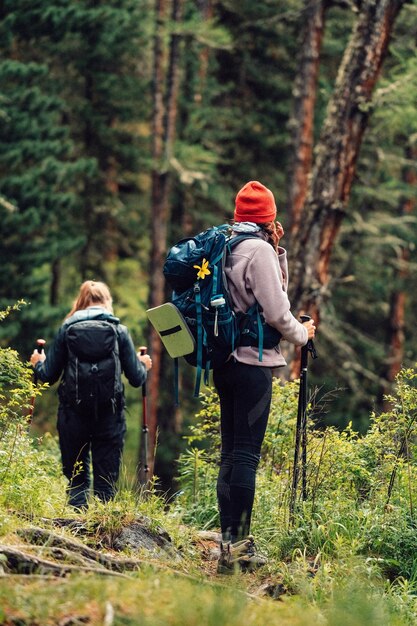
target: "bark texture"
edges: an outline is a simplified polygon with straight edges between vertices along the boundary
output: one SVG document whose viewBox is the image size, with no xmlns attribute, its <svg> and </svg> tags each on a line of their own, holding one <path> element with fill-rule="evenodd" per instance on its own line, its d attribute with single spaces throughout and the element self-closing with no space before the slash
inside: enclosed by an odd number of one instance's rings
<svg viewBox="0 0 417 626">
<path fill-rule="evenodd" d="M 290 217 L 290 231 L 293 236 L 298 232 L 303 209 L 307 195 L 309 178 L 311 172 L 314 135 L 314 113 L 317 89 L 317 81 L 319 69 L 320 53 L 324 29 L 325 11 L 328 5 L 327 0 L 306 0 L 302 20 L 304 28 L 300 51 L 299 66 L 293 92 L 293 112 L 290 122 L 293 158 L 289 168 L 287 213 Z"/>
<path fill-rule="evenodd" d="M 323 128 L 316 152 L 311 185 L 305 205 L 299 231 L 290 246 L 292 265 L 292 288 L 290 296 L 294 309 L 306 311 L 319 322 L 321 306 L 327 295 L 330 280 L 329 265 L 332 252 L 342 221 L 346 213 L 360 147 L 371 111 L 371 99 L 388 47 L 396 18 L 405 0 L 369 0 L 363 2 L 340 68 L 333 95 L 329 103 Z"/>
</svg>

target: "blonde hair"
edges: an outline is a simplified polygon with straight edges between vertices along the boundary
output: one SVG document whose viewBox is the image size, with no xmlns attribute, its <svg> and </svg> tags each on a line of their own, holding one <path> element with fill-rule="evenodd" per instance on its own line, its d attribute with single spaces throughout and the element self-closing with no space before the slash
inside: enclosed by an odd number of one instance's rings
<svg viewBox="0 0 417 626">
<path fill-rule="evenodd" d="M 100 305 L 107 309 L 111 313 L 113 312 L 112 305 L 112 299 L 109 288 L 105 283 L 88 280 L 81 285 L 78 295 L 73 304 L 71 311 L 67 314 L 66 319 L 79 310 L 83 310 L 94 305 Z"/>
</svg>

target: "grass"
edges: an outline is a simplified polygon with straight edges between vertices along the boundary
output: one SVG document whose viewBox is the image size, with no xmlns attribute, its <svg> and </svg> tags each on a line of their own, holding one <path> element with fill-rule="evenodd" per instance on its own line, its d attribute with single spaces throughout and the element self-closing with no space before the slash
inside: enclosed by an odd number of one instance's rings
<svg viewBox="0 0 417 626">
<path fill-rule="evenodd" d="M 174 544 L 184 557 L 178 561 L 152 559 L 143 551 L 129 554 L 149 561 L 138 571 L 121 577 L 103 576 L 87 573 L 60 578 L 12 575 L 2 577 L 0 585 L 0 623 L 4 626 L 43 626 L 67 624 L 77 625 L 82 624 L 113 626 L 219 626 L 263 625 L 298 626 L 402 626 L 416 624 L 417 588 L 411 579 L 399 578 L 390 583 L 385 577 L 377 559 L 358 553 L 358 528 L 346 522 L 344 526 L 335 520 L 319 520 L 310 530 L 310 543 L 298 527 L 293 529 L 293 545 L 285 545 L 285 529 L 271 529 L 277 534 L 262 532 L 259 536 L 261 548 L 271 557 L 268 566 L 255 573 L 224 577 L 215 574 L 215 562 L 207 560 L 207 551 L 201 542 L 195 541 L 196 528 L 182 524 L 177 511 L 166 510 L 162 499 L 151 493 L 146 498 L 122 487 L 115 500 L 105 505 L 94 500 L 85 519 L 92 532 L 89 541 L 99 546 L 101 536 L 116 532 L 140 514 L 152 520 L 153 528 L 163 527 L 171 533 Z M 0 542 L 14 545 L 17 541 L 16 529 L 29 523 L 18 515 L 0 508 Z M 42 524 L 42 519 L 36 516 L 31 523 Z"/>
<path fill-rule="evenodd" d="M 2 624 L 29 624 L 43 626 L 67 623 L 77 624 L 86 623 L 93 625 L 111 624 L 123 626 L 217 626 L 221 624 L 229 626 L 253 625 L 308 626 L 318 625 L 335 626 L 400 626 L 414 623 L 409 616 L 399 615 L 392 600 L 379 594 L 370 586 L 367 590 L 361 582 L 352 578 L 350 585 L 335 588 L 332 598 L 320 603 L 312 602 L 303 594 L 289 595 L 278 601 L 253 597 L 238 588 L 237 581 L 228 579 L 221 584 L 209 582 L 202 577 L 190 580 L 171 573 L 147 568 L 126 580 L 89 575 L 46 581 L 18 578 L 12 579 L 3 579 L 0 589 L 0 617 Z"/>
<path fill-rule="evenodd" d="M 227 577 L 215 575 L 215 562 L 209 559 L 209 544 L 197 538 L 197 529 L 217 529 L 215 485 L 218 457 L 218 408 L 214 394 L 208 396 L 188 439 L 189 447 L 180 460 L 181 490 L 169 505 L 152 490 L 145 494 L 137 491 L 133 477 L 124 470 L 116 498 L 105 505 L 94 499 L 83 519 L 89 533 L 88 541 L 99 549 L 104 539 L 112 536 L 141 515 L 151 520 L 151 529 L 165 528 L 182 558 L 158 557 L 130 548 L 126 555 L 146 561 L 139 571 L 119 577 L 82 572 L 61 578 L 8 574 L 0 555 L 0 625 L 5 626 L 135 625 L 148 626 L 257 626 L 272 625 L 289 626 L 403 626 L 417 624 L 417 522 L 414 511 L 417 500 L 417 454 L 415 420 L 417 408 L 417 372 L 408 370 L 400 376 L 393 411 L 375 418 L 368 432 L 362 438 L 348 429 L 340 433 L 333 429 L 309 432 L 308 480 L 309 496 L 305 503 L 298 502 L 293 523 L 289 523 L 288 502 L 297 394 L 297 384 L 275 385 L 273 406 L 259 469 L 253 523 L 253 531 L 259 546 L 269 559 L 268 565 L 257 573 Z M 2 352 L 8 379 L 0 411 L 0 543 L 22 547 L 17 530 L 28 525 L 48 525 L 47 518 L 76 516 L 67 506 L 56 438 L 46 435 L 34 445 L 20 411 L 21 399 L 32 394 L 30 378 L 13 374 L 18 366 L 14 353 Z M 398 449 L 406 431 L 409 438 L 407 456 L 399 457 Z M 393 487 L 387 507 L 387 487 L 394 475 Z"/>
</svg>

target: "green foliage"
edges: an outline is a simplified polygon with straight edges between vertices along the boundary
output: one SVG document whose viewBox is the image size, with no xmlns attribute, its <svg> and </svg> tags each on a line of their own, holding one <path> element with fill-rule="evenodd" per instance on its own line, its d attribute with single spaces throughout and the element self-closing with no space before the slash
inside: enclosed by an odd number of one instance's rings
<svg viewBox="0 0 417 626">
<path fill-rule="evenodd" d="M 137 124 L 142 119 L 143 93 L 135 52 L 141 45 L 139 33 L 145 22 L 140 12 L 140 3 L 129 0 L 92 4 L 88 1 L 77 3 L 60 0 L 51 3 L 43 0 L 32 5 L 20 1 L 4 3 L 0 23 L 1 45 L 0 81 L 2 85 L 0 128 L 1 157 L 0 210 L 2 240 L 0 282 L 0 299 L 5 306 L 23 293 L 32 306 L 20 319 L 1 331 L 17 349 L 28 352 L 35 336 L 45 335 L 45 328 L 56 326 L 63 313 L 61 300 L 66 291 L 65 281 L 67 272 L 76 283 L 89 272 L 97 279 L 107 279 L 103 259 L 132 253 L 131 247 L 137 249 L 138 215 L 133 219 L 130 199 L 125 199 L 125 190 L 136 191 L 141 137 Z"/>
<path fill-rule="evenodd" d="M 114 615 L 114 623 L 126 626 L 135 626 L 139 623 L 143 626 L 197 626 L 217 626 L 222 623 L 231 626 L 239 626 L 243 623 L 257 625 L 278 623 L 283 626 L 303 626 L 307 623 L 314 625 L 322 623 L 319 609 L 313 606 L 307 606 L 303 600 L 294 600 L 287 603 L 253 601 L 233 585 L 229 584 L 227 588 L 209 583 L 198 577 L 194 579 L 167 571 L 160 570 L 157 574 L 150 568 L 145 568 L 131 578 L 89 577 L 87 585 L 84 577 L 76 576 L 61 584 L 54 584 L 54 593 L 40 582 L 3 582 L 0 591 L 0 620 L 5 615 L 14 615 L 36 617 L 43 625 L 68 619 L 68 612 L 79 621 L 88 619 L 93 626 L 105 623 L 107 615 Z"/>
<path fill-rule="evenodd" d="M 183 522 L 206 528 L 217 528 L 215 486 L 219 448 L 219 409 L 216 394 L 209 390 L 203 401 L 203 407 L 187 439 L 189 449 L 180 459 L 182 489 L 170 506 L 151 488 L 145 493 L 138 492 L 124 473 L 116 499 L 106 504 L 94 500 L 84 516 L 90 539 L 117 535 L 121 528 L 140 516 L 146 517 L 154 529 L 166 528 L 185 558 L 176 562 L 174 573 L 170 564 L 139 571 L 123 579 L 77 576 L 54 586 L 54 595 L 41 580 L 10 584 L 6 576 L 0 592 L 0 619 L 5 620 L 18 612 L 20 619 L 28 614 L 44 624 L 63 618 L 63 606 L 79 615 L 94 614 L 92 623 L 103 623 L 110 610 L 124 623 L 162 624 L 166 623 L 215 626 L 220 620 L 231 625 L 250 620 L 252 624 L 277 623 L 290 626 L 308 624 L 411 625 L 416 608 L 416 523 L 413 505 L 416 495 L 417 464 L 416 459 L 417 371 L 408 368 L 398 377 L 396 392 L 391 398 L 392 410 L 374 417 L 367 435 L 360 436 L 349 428 L 341 434 L 332 428 L 316 431 L 311 423 L 308 440 L 308 501 L 298 502 L 294 522 L 288 520 L 288 503 L 298 383 L 275 383 L 271 417 L 262 452 L 253 527 L 259 545 L 271 560 L 259 579 L 242 575 L 233 578 L 233 585 L 209 585 L 201 574 L 189 576 L 199 568 L 193 543 L 194 529 Z M 8 424 L 0 439 L 0 535 L 12 534 L 17 522 L 13 512 L 37 519 L 67 515 L 57 442 L 49 435 L 34 443 L 28 436 L 24 405 L 35 390 L 29 368 L 21 363 L 15 352 L 7 349 L 0 350 L 1 414 Z M 249 585 L 262 584 L 267 579 L 273 593 L 285 594 L 286 602 L 251 602 L 242 591 Z M 388 504 L 388 487 L 393 476 L 392 498 Z M 407 454 L 398 455 L 405 437 Z"/>
<path fill-rule="evenodd" d="M 218 517 L 215 487 L 217 476 L 216 466 L 209 460 L 209 456 L 203 451 L 195 447 L 187 450 L 180 455 L 179 481 L 182 486 L 174 501 L 174 508 L 181 513 L 185 523 L 190 523 L 205 529 L 218 526 Z"/>
<path fill-rule="evenodd" d="M 340 433 L 332 427 L 316 430 L 311 419 L 308 437 L 308 460 L 307 471 L 308 499 L 304 502 L 298 499 L 294 522 L 289 519 L 289 500 L 292 475 L 295 420 L 297 412 L 297 383 L 274 383 L 272 408 L 258 472 L 253 530 L 263 548 L 278 560 L 292 560 L 297 551 L 307 559 L 324 561 L 366 559 L 392 580 L 402 576 L 414 582 L 416 574 L 415 505 L 417 494 L 417 386 L 417 371 L 407 368 L 398 376 L 395 396 L 391 397 L 392 409 L 388 412 L 373 416 L 370 429 L 361 437 L 349 427 Z M 191 447 L 180 459 L 182 490 L 176 502 L 187 521 L 210 528 L 218 526 L 218 519 L 213 515 L 217 462 L 219 455 L 217 414 L 218 408 L 215 393 L 205 397 L 205 407 L 200 415 L 201 423 L 193 427 L 190 439 Z M 211 492 L 207 482 L 211 478 Z M 202 452 L 202 442 L 207 448 Z"/>
<path fill-rule="evenodd" d="M 207 458 L 214 462 L 220 447 L 220 434 L 219 430 L 220 408 L 217 401 L 218 397 L 216 392 L 213 387 L 208 387 L 201 396 L 201 401 L 202 409 L 196 414 L 196 423 L 189 426 L 189 434 L 184 437 L 189 446 L 197 443 L 204 443 L 208 451 Z"/>
<path fill-rule="evenodd" d="M 4 86 L 1 106 L 3 114 L 0 118 L 0 142 L 1 146 L 0 167 L 0 194 L 9 202 L 0 204 L 0 214 L 2 245 L 0 255 L 0 302 L 5 306 L 16 300 L 23 294 L 27 300 L 38 303 L 36 313 L 28 308 L 12 327 L 7 326 L 8 336 L 16 340 L 17 347 L 25 346 L 26 350 L 37 329 L 43 327 L 57 313 L 52 310 L 46 311 L 40 306 L 49 289 L 50 277 L 38 273 L 41 268 L 52 263 L 78 246 L 82 240 L 71 226 L 69 216 L 76 206 L 76 196 L 72 190 L 80 171 L 88 169 L 86 161 L 74 161 L 71 156 L 71 143 L 67 131 L 61 121 L 64 108 L 63 101 L 48 91 L 49 80 L 47 66 L 35 62 L 25 63 L 18 60 L 4 59 L 0 62 L 0 81 Z"/>
<path fill-rule="evenodd" d="M 0 332 L 1 342 L 29 355 L 35 336 L 51 338 L 82 278 L 106 279 L 120 304 L 120 314 L 139 339 L 146 331 L 145 307 L 150 225 L 152 78 L 154 6 L 149 0 L 76 1 L 72 0 L 5 0 L 0 11 L 0 85 L 0 214 L 2 247 L 0 253 L 0 299 L 7 304 L 24 295 L 31 304 L 19 318 L 11 316 Z M 232 217 L 234 192 L 249 178 L 259 178 L 276 191 L 280 220 L 285 223 L 286 170 L 291 160 L 288 123 L 303 27 L 303 2 L 229 0 L 213 4 L 211 18 L 204 13 L 205 3 L 184 2 L 184 16 L 181 24 L 173 24 L 167 12 L 162 35 L 166 53 L 171 33 L 180 35 L 180 89 L 175 147 L 168 166 L 172 175 L 170 241 L 177 240 L 185 229 L 196 230 Z M 415 3 L 406 3 L 401 13 L 372 109 L 371 125 L 361 152 L 349 214 L 332 261 L 333 277 L 328 286 L 329 299 L 321 311 L 320 358 L 311 375 L 328 389 L 346 387 L 349 391 L 333 403 L 333 412 L 322 420 L 342 428 L 351 421 L 355 430 L 366 431 L 371 406 L 381 401 L 391 294 L 400 286 L 407 291 L 405 365 L 413 362 L 417 340 L 413 322 L 415 272 L 400 276 L 402 248 L 411 254 L 415 245 L 414 216 L 398 217 L 396 208 L 403 197 L 415 198 L 415 186 L 402 180 L 402 168 L 415 166 L 404 154 L 404 144 L 414 146 L 416 133 Z M 320 61 L 319 87 L 314 124 L 317 135 L 356 12 L 345 3 L 327 8 Z M 166 383 L 171 366 L 162 367 L 167 377 L 161 385 L 160 452 L 167 474 L 171 473 L 179 446 L 168 403 L 173 399 Z M 55 417 L 54 404 L 46 398 L 41 402 L 50 421 Z M 193 418 L 190 406 L 183 404 L 184 424 Z"/>
<path fill-rule="evenodd" d="M 36 335 L 51 338 L 82 278 L 105 279 L 117 294 L 138 335 L 145 331 L 146 271 L 149 259 L 152 119 L 152 65 L 155 6 L 148 0 L 77 1 L 73 0 L 5 0 L 0 11 L 0 145 L 0 214 L 2 246 L 0 253 L 0 298 L 6 305 L 22 295 L 32 304 L 19 319 L 10 318 L 0 331 L 1 341 L 28 355 Z M 280 220 L 285 224 L 286 171 L 291 160 L 289 121 L 304 19 L 302 2 L 231 0 L 213 4 L 208 16 L 206 3 L 185 1 L 182 22 L 173 24 L 167 10 L 163 26 L 163 45 L 166 54 L 171 33 L 180 36 L 179 72 L 180 84 L 175 146 L 167 167 L 172 175 L 168 240 L 178 240 L 185 229 L 194 230 L 232 218 L 235 191 L 249 178 L 260 178 L 276 192 Z M 414 249 L 414 216 L 399 219 L 395 211 L 403 195 L 415 198 L 415 188 L 402 180 L 402 167 L 414 165 L 404 156 L 404 144 L 415 142 L 415 46 L 416 20 L 414 3 L 406 3 L 401 13 L 372 110 L 372 122 L 361 153 L 351 206 L 332 263 L 334 270 L 321 315 L 321 356 L 312 376 L 329 389 L 347 387 L 350 393 L 335 404 L 330 423 L 344 427 L 351 419 L 356 430 L 365 431 L 375 396 L 381 398 L 382 363 L 386 357 L 389 299 L 399 284 L 410 293 L 405 322 L 408 341 L 404 364 L 412 363 L 416 338 L 412 318 L 417 290 L 413 288 L 415 273 L 399 278 L 401 248 Z M 326 8 L 314 126 L 318 134 L 350 29 L 358 15 L 347 2 Z M 172 450 L 162 452 L 170 469 L 177 449 L 169 429 L 162 426 L 172 416 L 163 397 L 161 429 Z M 185 424 L 190 419 L 191 409 L 185 408 Z M 340 364 L 329 372 L 329 362 Z"/>
<path fill-rule="evenodd" d="M 219 410 L 216 393 L 212 388 L 208 388 L 201 398 L 202 408 L 196 416 L 197 421 L 189 425 L 189 434 L 185 436 L 187 447 L 180 455 L 179 462 L 179 475 L 180 491 L 176 494 L 172 509 L 178 511 L 186 523 L 192 523 L 203 528 L 209 528 L 218 524 L 217 502 L 214 486 L 217 478 L 217 464 L 220 451 Z"/>
<path fill-rule="evenodd" d="M 39 440 L 37 446 L 32 442 L 24 428 L 21 426 L 7 433 L 1 440 L 0 475 L 1 494 L 0 499 L 0 509 L 5 510 L 9 509 L 31 515 L 48 517 L 59 516 L 65 511 L 66 503 L 65 487 L 66 482 L 62 475 L 59 450 L 56 440 L 47 434 Z"/>
<path fill-rule="evenodd" d="M 9 509 L 21 511 L 26 514 L 49 515 L 62 511 L 65 506 L 65 489 L 61 475 L 58 444 L 49 434 L 33 443 L 28 434 L 28 422 L 30 415 L 30 407 L 42 391 L 42 387 L 34 386 L 32 368 L 22 363 L 17 352 L 8 348 L 4 349 L 0 348 L 0 512 Z M 20 307 L 21 302 L 0 314 L 0 320 L 13 310 Z M 4 522 L 0 514 L 0 525 Z"/>
<path fill-rule="evenodd" d="M 0 421 L 1 437 L 3 437 L 10 431 L 15 429 L 26 422 L 25 411 L 27 412 L 30 406 L 29 402 L 30 398 L 39 392 L 33 384 L 32 375 L 32 370 L 26 365 L 22 364 L 16 351 L 9 349 L 0 349 Z M 20 302 L 7 308 L 6 310 L 0 312 L 0 321 L 3 321 L 12 311 L 19 310 L 25 301 Z"/>
<path fill-rule="evenodd" d="M 18 311 L 22 308 L 21 307 L 27 304 L 25 300 L 20 300 L 13 305 L 9 305 L 5 310 L 1 310 L 0 313 L 0 322 L 2 322 L 14 311 Z"/>
<path fill-rule="evenodd" d="M 321 427 L 309 431 L 308 502 L 298 502 L 294 525 L 289 524 L 288 509 L 297 385 L 277 385 L 259 471 L 254 528 L 262 548 L 277 560 L 269 573 L 281 577 L 285 590 L 299 594 L 276 606 L 250 604 L 245 599 L 187 583 L 175 587 L 171 576 L 141 577 L 121 595 L 126 583 L 93 581 L 87 593 L 85 582 L 71 581 L 57 593 L 61 608 L 77 594 L 77 607 L 96 610 L 97 623 L 103 623 L 105 603 L 110 597 L 123 623 L 202 623 L 313 623 L 398 624 L 415 622 L 415 378 L 410 369 L 400 376 L 390 410 L 369 420 L 370 409 L 381 396 L 382 363 L 386 360 L 390 297 L 400 287 L 407 292 L 405 365 L 414 363 L 417 338 L 413 316 L 416 303 L 415 272 L 403 273 L 402 251 L 415 249 L 415 217 L 397 215 L 402 198 L 416 199 L 415 185 L 403 180 L 404 169 L 416 167 L 403 148 L 414 148 L 416 133 L 415 2 L 404 5 L 374 104 L 370 127 L 359 160 L 350 213 L 334 256 L 330 299 L 321 312 L 319 361 L 313 366 L 313 378 L 328 389 L 341 389 L 325 417 L 312 406 L 312 420 Z M 32 304 L 20 315 L 11 314 L 1 329 L 2 345 L 12 344 L 28 355 L 35 336 L 50 338 L 83 277 L 109 280 L 117 310 L 139 340 L 145 331 L 146 269 L 149 258 L 152 46 L 154 7 L 148 0 L 75 1 L 71 0 L 5 0 L 0 11 L 0 153 L 0 297 L 7 305 L 22 295 Z M 181 79 L 177 141 L 169 166 L 173 172 L 171 240 L 179 239 L 185 227 L 194 229 L 231 218 L 235 190 L 249 178 L 260 178 L 275 190 L 282 222 L 289 148 L 289 115 L 302 27 L 302 2 L 226 0 L 213 4 L 213 19 L 202 19 L 200 3 L 184 2 L 184 23 L 174 26 L 182 38 Z M 59 515 L 65 508 L 65 485 L 60 473 L 56 440 L 46 436 L 33 444 L 27 434 L 26 414 L 34 389 L 30 372 L 11 348 L 0 352 L 0 521 L 4 530 L 10 517 L 5 508 L 38 515 Z M 94 503 L 89 513 L 91 525 L 113 533 L 139 509 L 177 532 L 179 519 L 210 529 L 218 525 L 215 492 L 219 443 L 216 397 L 209 393 L 180 460 L 181 488 L 167 515 L 159 498 L 149 497 L 145 504 L 124 487 L 110 506 Z M 327 9 L 314 125 L 318 133 L 350 28 L 358 14 L 342 5 Z M 57 611 L 61 621 L 68 619 L 48 590 L 43 594 L 35 582 L 24 602 L 20 586 L 3 587 L 0 606 L 16 603 L 18 614 L 32 621 L 37 608 L 43 624 Z M 179 449 L 178 436 L 169 423 L 159 445 Z M 131 421 L 138 423 L 138 400 L 136 391 L 130 390 Z M 347 427 L 342 434 L 324 423 Z M 44 395 L 45 413 L 55 413 Z M 173 397 L 164 384 L 160 397 Z M 185 424 L 190 420 L 188 404 L 183 411 Z M 167 608 L 160 607 L 160 596 L 168 597 Z M 172 468 L 172 452 L 163 451 Z M 174 25 L 167 19 L 166 37 Z"/>
</svg>

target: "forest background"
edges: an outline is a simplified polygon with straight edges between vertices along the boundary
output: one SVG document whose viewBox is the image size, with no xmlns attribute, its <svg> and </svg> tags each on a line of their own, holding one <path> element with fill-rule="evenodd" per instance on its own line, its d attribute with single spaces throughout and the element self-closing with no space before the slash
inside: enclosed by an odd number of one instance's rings
<svg viewBox="0 0 417 626">
<path fill-rule="evenodd" d="M 232 219 L 234 195 L 247 180 L 258 179 L 273 190 L 286 234 L 281 244 L 289 250 L 292 312 L 309 311 L 319 322 L 317 345 L 320 357 L 312 368 L 312 386 L 316 388 L 313 417 L 316 421 L 366 432 L 370 411 L 383 409 L 384 398 L 401 366 L 415 365 L 417 337 L 413 315 L 417 297 L 415 265 L 417 176 L 416 169 L 417 112 L 416 2 L 385 1 L 313 1 L 109 0 L 6 0 L 0 9 L 0 310 L 24 297 L 28 304 L 5 320 L 0 329 L 0 345 L 14 347 L 25 361 L 39 336 L 51 342 L 83 279 L 91 278 L 108 282 L 114 297 L 115 312 L 129 328 L 137 346 L 147 342 L 155 363 L 150 380 L 151 437 L 159 430 L 155 470 L 164 489 L 170 487 L 184 434 L 199 404 L 191 401 L 193 372 L 182 366 L 181 409 L 173 409 L 172 365 L 147 325 L 145 310 L 169 298 L 160 269 L 168 247 L 183 236 Z M 131 472 L 135 472 L 140 425 L 140 393 L 128 389 L 129 436 L 125 455 Z M 55 431 L 56 392 L 45 393 L 36 406 L 36 429 Z M 288 378 L 296 372 L 296 356 L 289 354 Z"/>
</svg>

